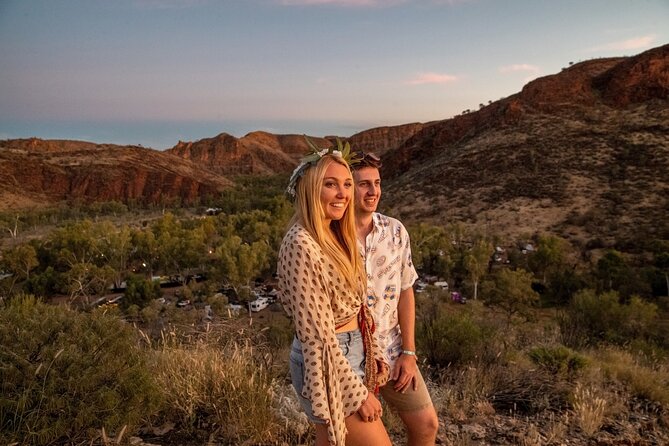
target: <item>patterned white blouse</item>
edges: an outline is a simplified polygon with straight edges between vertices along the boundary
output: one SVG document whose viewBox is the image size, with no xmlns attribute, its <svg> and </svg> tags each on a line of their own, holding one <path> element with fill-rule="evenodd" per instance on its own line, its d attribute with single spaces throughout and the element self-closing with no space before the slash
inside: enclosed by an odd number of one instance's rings
<svg viewBox="0 0 669 446">
<path fill-rule="evenodd" d="M 304 227 L 296 223 L 286 232 L 280 249 L 277 268 L 279 297 L 287 314 L 293 318 L 297 337 L 301 342 L 305 369 L 302 395 L 311 401 L 314 416 L 326 420 L 330 445 L 344 446 L 346 434 L 345 418 L 358 410 L 366 399 L 369 391 L 387 382 L 389 370 L 381 352 L 373 337 L 373 319 L 363 303 L 363 296 L 350 290 L 345 281 L 340 275 L 333 262 L 329 260 L 317 243 Z M 365 384 L 355 374 L 340 348 L 335 332 L 336 327 L 343 325 L 355 317 L 358 317 L 365 344 L 367 362 Z"/>
</svg>

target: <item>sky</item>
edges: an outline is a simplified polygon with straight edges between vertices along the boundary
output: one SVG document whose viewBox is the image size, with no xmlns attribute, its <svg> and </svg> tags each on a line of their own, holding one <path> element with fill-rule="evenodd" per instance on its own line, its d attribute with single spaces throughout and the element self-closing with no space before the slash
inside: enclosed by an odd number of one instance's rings
<svg viewBox="0 0 669 446">
<path fill-rule="evenodd" d="M 531 79 L 557 73 L 572 63 L 599 57 L 630 56 L 669 43 L 669 0 L 0 0 L 0 139 L 33 137 L 84 140 L 98 143 L 137 144 L 161 150 L 174 146 L 178 141 L 194 141 L 224 132 L 240 137 L 256 129 L 281 134 L 335 135 L 345 137 L 373 127 L 448 119 L 462 112 L 516 93 Z"/>
</svg>

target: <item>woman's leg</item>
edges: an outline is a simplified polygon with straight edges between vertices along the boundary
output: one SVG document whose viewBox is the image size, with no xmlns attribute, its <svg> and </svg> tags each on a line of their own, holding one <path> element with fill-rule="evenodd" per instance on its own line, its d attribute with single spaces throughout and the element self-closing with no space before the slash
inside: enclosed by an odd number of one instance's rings
<svg viewBox="0 0 669 446">
<path fill-rule="evenodd" d="M 382 421 L 378 419 L 372 422 L 363 421 L 357 413 L 355 413 L 346 418 L 346 425 L 348 430 L 348 434 L 346 438 L 346 446 L 392 446 L 391 442 Z"/>
<path fill-rule="evenodd" d="M 316 437 L 315 442 L 315 446 L 329 446 L 327 425 L 323 424 L 314 424 Z"/>
</svg>

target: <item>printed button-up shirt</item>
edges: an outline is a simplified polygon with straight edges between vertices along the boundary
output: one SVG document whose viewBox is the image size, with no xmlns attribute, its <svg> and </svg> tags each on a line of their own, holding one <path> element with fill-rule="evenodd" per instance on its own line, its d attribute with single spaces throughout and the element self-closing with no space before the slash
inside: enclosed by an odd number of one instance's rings
<svg viewBox="0 0 669 446">
<path fill-rule="evenodd" d="M 402 342 L 398 316 L 398 303 L 401 291 L 405 290 L 412 286 L 418 276 L 412 261 L 409 235 L 402 223 L 396 219 L 377 213 L 373 213 L 373 229 L 366 237 L 365 246 L 358 245 L 364 260 L 367 277 L 367 305 L 372 311 L 376 325 L 375 336 L 391 371 L 402 350 Z"/>
</svg>

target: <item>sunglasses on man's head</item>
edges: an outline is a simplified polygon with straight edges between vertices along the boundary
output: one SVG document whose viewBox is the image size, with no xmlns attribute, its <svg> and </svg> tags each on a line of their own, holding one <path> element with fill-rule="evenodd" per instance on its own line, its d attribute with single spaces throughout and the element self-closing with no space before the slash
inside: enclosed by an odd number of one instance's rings
<svg viewBox="0 0 669 446">
<path fill-rule="evenodd" d="M 366 166 L 378 168 L 381 166 L 381 161 L 380 157 L 373 153 L 369 152 L 363 152 L 359 162 L 357 164 L 360 166 Z"/>
</svg>

